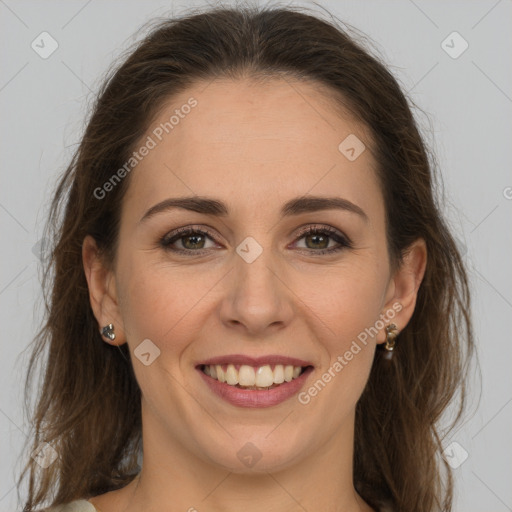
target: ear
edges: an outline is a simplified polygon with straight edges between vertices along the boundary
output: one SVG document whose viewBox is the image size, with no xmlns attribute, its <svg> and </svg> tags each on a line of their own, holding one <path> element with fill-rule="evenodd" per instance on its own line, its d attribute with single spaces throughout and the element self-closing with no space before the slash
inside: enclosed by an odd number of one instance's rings
<svg viewBox="0 0 512 512">
<path fill-rule="evenodd" d="M 399 332 L 403 330 L 410 320 L 413 314 L 415 308 L 418 290 L 423 279 L 426 267 L 427 257 L 426 243 L 421 237 L 409 246 L 409 248 L 405 251 L 402 263 L 390 280 L 386 294 L 384 309 L 380 318 L 386 319 L 384 328 L 380 330 L 377 336 L 377 343 L 383 343 L 386 339 L 385 327 L 393 322 L 396 325 Z"/>
<path fill-rule="evenodd" d="M 125 343 L 126 339 L 119 308 L 114 273 L 106 267 L 93 236 L 87 235 L 84 239 L 82 246 L 82 257 L 84 269 L 88 285 L 91 306 L 95 317 L 98 322 L 100 335 L 103 327 L 109 324 L 113 324 L 116 337 L 114 341 L 102 336 L 102 338 L 111 345 L 121 345 Z"/>
</svg>

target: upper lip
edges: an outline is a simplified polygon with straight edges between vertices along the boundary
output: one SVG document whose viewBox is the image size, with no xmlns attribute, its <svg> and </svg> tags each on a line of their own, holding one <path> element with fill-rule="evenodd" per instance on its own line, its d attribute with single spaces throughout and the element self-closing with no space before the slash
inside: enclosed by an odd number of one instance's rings
<svg viewBox="0 0 512 512">
<path fill-rule="evenodd" d="M 289 365 L 305 367 L 309 366 L 313 366 L 310 362 L 296 358 L 279 355 L 269 355 L 257 357 L 252 357 L 240 354 L 234 354 L 230 355 L 226 355 L 214 357 L 200 362 L 196 366 L 207 365 L 216 365 L 233 364 L 246 365 L 255 367 L 259 367 L 265 365 L 275 365 L 279 364 L 284 365 Z"/>
</svg>

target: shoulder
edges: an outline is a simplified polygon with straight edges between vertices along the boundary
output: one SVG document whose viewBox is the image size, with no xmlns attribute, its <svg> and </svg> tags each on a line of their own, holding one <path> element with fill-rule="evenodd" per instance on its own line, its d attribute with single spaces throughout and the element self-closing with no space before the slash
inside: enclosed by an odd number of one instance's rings
<svg viewBox="0 0 512 512">
<path fill-rule="evenodd" d="M 41 510 L 40 512 L 97 512 L 97 509 L 88 501 L 84 499 L 80 499 L 65 504 L 59 505 Z"/>
</svg>

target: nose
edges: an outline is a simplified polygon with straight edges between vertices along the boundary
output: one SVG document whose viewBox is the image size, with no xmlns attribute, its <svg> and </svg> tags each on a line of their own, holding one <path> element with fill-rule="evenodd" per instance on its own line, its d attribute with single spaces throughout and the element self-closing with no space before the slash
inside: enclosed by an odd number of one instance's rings
<svg viewBox="0 0 512 512">
<path fill-rule="evenodd" d="M 220 313 L 222 322 L 231 329 L 236 328 L 246 337 L 267 336 L 275 331 L 285 328 L 290 322 L 294 314 L 293 301 L 293 294 L 286 281 L 285 271 L 279 266 L 270 249 L 262 251 L 258 258 L 249 263 L 236 254 L 233 269 L 226 277 L 226 292 L 221 304 Z"/>
</svg>

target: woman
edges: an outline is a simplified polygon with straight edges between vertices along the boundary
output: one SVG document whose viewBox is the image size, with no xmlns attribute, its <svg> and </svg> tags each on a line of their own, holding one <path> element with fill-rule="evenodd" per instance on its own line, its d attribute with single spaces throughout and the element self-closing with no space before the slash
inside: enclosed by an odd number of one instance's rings
<svg viewBox="0 0 512 512">
<path fill-rule="evenodd" d="M 78 150 L 56 189 L 50 223 L 54 244 L 46 275 L 49 313 L 30 364 L 29 377 L 39 353 L 47 347 L 49 361 L 34 417 L 36 435 L 25 472 L 30 471 L 30 488 L 24 511 L 39 508 L 56 488 L 51 503 L 55 511 L 133 512 L 143 510 L 317 510 L 422 512 L 451 509 L 453 485 L 449 467 L 441 457 L 440 416 L 459 390 L 461 398 L 455 425 L 463 411 L 467 362 L 474 352 L 467 276 L 454 240 L 438 209 L 427 152 L 403 93 L 387 69 L 341 28 L 298 9 L 216 9 L 160 23 L 105 81 Z"/>
</svg>

